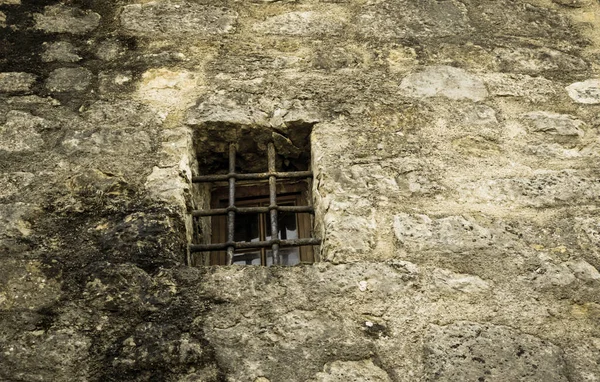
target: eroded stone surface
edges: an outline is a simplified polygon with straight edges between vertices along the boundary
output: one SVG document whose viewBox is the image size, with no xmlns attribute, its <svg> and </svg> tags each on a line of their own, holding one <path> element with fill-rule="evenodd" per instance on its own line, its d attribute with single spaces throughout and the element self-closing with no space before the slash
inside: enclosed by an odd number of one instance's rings
<svg viewBox="0 0 600 382">
<path fill-rule="evenodd" d="M 566 89 L 569 95 L 575 102 L 585 104 L 596 104 L 600 103 L 600 80 L 596 79 L 589 79 L 589 80 L 574 83 L 566 87 Z"/>
<path fill-rule="evenodd" d="M 336 17 L 326 13 L 307 11 L 305 12 L 291 12 L 271 17 L 264 21 L 253 26 L 254 30 L 260 33 L 280 35 L 299 36 L 326 35 L 339 34 L 344 25 L 345 20 Z"/>
<path fill-rule="evenodd" d="M 34 15 L 36 28 L 50 33 L 60 33 L 83 34 L 87 33 L 97 28 L 102 17 L 97 13 L 86 10 L 66 6 L 60 3 L 56 5 L 48 6 L 44 8 L 44 13 Z"/>
<path fill-rule="evenodd" d="M 46 44 L 45 51 L 42 56 L 42 60 L 45 62 L 75 62 L 79 61 L 83 58 L 77 54 L 77 48 L 70 43 L 66 41 L 60 41 L 55 43 L 50 44 Z"/>
<path fill-rule="evenodd" d="M 400 87 L 406 95 L 413 97 L 431 97 L 440 96 L 456 100 L 465 99 L 476 101 L 482 101 L 489 95 L 483 82 L 473 75 L 461 69 L 447 66 L 441 66 L 428 68 L 423 71 L 409 75 L 401 81 Z"/>
<path fill-rule="evenodd" d="M 364 380 L 407 382 L 434 380 L 549 380 L 594 381 L 600 373 L 600 320 L 599 130 L 595 101 L 599 26 L 593 3 L 576 10 L 546 1 L 346 1 L 54 1 L 52 7 L 32 1 L 0 0 L 7 27 L 0 35 L 0 317 L 1 381 L 216 381 L 249 382 Z M 210 186 L 190 185 L 190 175 L 226 168 L 228 143 L 237 142 L 239 171 L 265 171 L 265 143 L 274 140 L 282 168 L 306 167 L 311 147 L 315 232 L 324 242 L 315 252 L 320 263 L 287 268 L 229 267 L 197 268 L 181 265 L 187 257 L 187 243 L 210 237 L 211 222 L 193 223 L 189 211 L 210 206 Z"/>
<path fill-rule="evenodd" d="M 125 6 L 120 17 L 122 27 L 129 33 L 137 35 L 184 35 L 188 34 L 206 36 L 230 33 L 234 31 L 237 17 L 236 13 L 228 9 L 195 4 L 187 2 L 151 2 L 143 4 L 133 4 Z"/>
<path fill-rule="evenodd" d="M 49 76 L 45 84 L 46 87 L 49 91 L 54 92 L 82 91 L 86 90 L 90 86 L 93 76 L 89 70 L 85 68 L 80 67 L 78 68 L 60 68 L 53 71 Z"/>
<path fill-rule="evenodd" d="M 32 87 L 36 81 L 36 76 L 32 74 L 28 73 L 20 72 L 5 72 L 0 74 L 0 93 L 23 93 L 30 92 Z"/>
<path fill-rule="evenodd" d="M 362 361 L 336 361 L 326 364 L 323 372 L 318 373 L 316 377 L 316 382 L 358 381 L 383 382 L 392 381 L 385 371 L 374 365 L 372 360 L 364 360 Z"/>
<path fill-rule="evenodd" d="M 0 125 L 0 150 L 12 152 L 17 152 L 32 151 L 40 148 L 44 143 L 43 139 L 39 131 L 49 125 L 48 121 L 25 112 L 14 110 L 7 113 L 5 124 Z"/>
<path fill-rule="evenodd" d="M 490 245 L 495 240 L 493 231 L 482 226 L 472 219 L 468 220 L 461 216 L 452 216 L 440 218 L 435 220 L 426 215 L 415 215 L 401 214 L 394 217 L 394 230 L 396 237 L 403 246 L 406 246 L 414 250 L 432 249 L 436 249 L 444 251 L 461 251 L 478 248 L 484 248 Z"/>
<path fill-rule="evenodd" d="M 527 334 L 521 333 L 509 327 L 468 322 L 461 322 L 443 326 L 432 325 L 425 339 L 425 365 L 428 381 L 478 380 L 501 381 L 511 380 L 530 381 L 550 380 L 555 381 L 569 381 L 567 370 L 561 350 L 551 343 Z"/>
</svg>

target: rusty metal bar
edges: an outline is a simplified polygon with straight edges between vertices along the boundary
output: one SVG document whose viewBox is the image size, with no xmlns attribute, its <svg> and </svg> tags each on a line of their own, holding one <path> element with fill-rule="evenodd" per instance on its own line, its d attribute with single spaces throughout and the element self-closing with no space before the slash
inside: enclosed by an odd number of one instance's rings
<svg viewBox="0 0 600 382">
<path fill-rule="evenodd" d="M 276 240 L 279 238 L 278 233 L 278 220 L 277 201 L 276 197 L 277 193 L 276 188 L 276 183 L 277 177 L 273 175 L 276 171 L 276 156 L 274 144 L 271 141 L 268 145 L 268 171 L 270 175 L 269 178 L 270 209 L 271 227 L 271 236 L 272 240 Z M 275 242 L 272 245 L 273 265 L 279 265 L 281 262 L 279 251 L 279 244 Z"/>
<path fill-rule="evenodd" d="M 196 183 L 209 182 L 225 181 L 233 177 L 237 180 L 264 180 L 269 179 L 272 175 L 279 179 L 311 178 L 313 175 L 312 171 L 283 172 L 278 172 L 274 171 L 272 172 L 258 173 L 240 174 L 232 173 L 220 175 L 208 175 L 196 176 L 192 178 L 192 182 Z"/>
<path fill-rule="evenodd" d="M 233 243 L 235 239 L 235 188 L 236 178 L 232 176 L 233 177 L 229 177 L 229 207 L 227 217 L 228 239 L 228 243 Z M 229 173 L 235 176 L 235 164 L 236 150 L 235 146 L 232 142 L 229 147 Z M 227 265 L 231 265 L 233 260 L 234 251 L 235 247 L 230 245 L 231 246 L 227 246 Z"/>
<path fill-rule="evenodd" d="M 322 240 L 315 238 L 304 238 L 302 239 L 278 240 L 272 240 L 252 242 L 234 242 L 210 244 L 198 244 L 190 245 L 190 250 L 192 253 L 197 252 L 220 251 L 232 247 L 235 249 L 242 249 L 265 248 L 271 247 L 276 243 L 280 248 L 316 245 L 320 245 Z"/>
<path fill-rule="evenodd" d="M 218 208 L 220 209 L 200 210 L 192 210 L 192 216 L 197 217 L 209 216 L 228 215 L 230 208 Z M 306 213 L 314 213 L 314 208 L 311 206 L 277 206 L 276 209 L 281 212 Z M 271 207 L 234 207 L 233 210 L 236 214 L 267 213 L 269 213 Z"/>
</svg>

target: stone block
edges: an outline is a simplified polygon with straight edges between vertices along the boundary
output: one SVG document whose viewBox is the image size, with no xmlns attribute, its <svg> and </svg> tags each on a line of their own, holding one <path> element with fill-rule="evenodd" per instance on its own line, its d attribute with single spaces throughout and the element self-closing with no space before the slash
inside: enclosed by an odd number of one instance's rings
<svg viewBox="0 0 600 382">
<path fill-rule="evenodd" d="M 98 58 L 104 61 L 113 61 L 125 54 L 126 49 L 124 45 L 120 41 L 116 40 L 109 39 L 100 43 L 96 49 L 95 53 Z"/>
<path fill-rule="evenodd" d="M 577 103 L 588 104 L 596 104 L 600 103 L 600 79 L 590 79 L 580 82 L 576 82 L 566 87 L 568 94 L 571 99 Z"/>
<path fill-rule="evenodd" d="M 0 93 L 18 94 L 19 93 L 29 93 L 36 81 L 36 76 L 33 74 L 21 72 L 4 72 L 0 74 Z"/>
<path fill-rule="evenodd" d="M 0 311 L 13 310 L 30 310 L 35 311 L 52 305 L 61 297 L 61 284 L 59 280 L 54 279 L 47 277 L 46 273 L 48 266 L 34 260 L 18 260 L 2 258 L 0 269 Z M 0 208 L 6 208 L 0 204 Z M 2 237 L 0 232 L 0 241 Z"/>
<path fill-rule="evenodd" d="M 147 312 L 156 310 L 155 304 L 159 302 L 159 296 L 153 297 L 152 293 L 155 286 L 151 277 L 141 269 L 131 264 L 117 264 L 103 263 L 94 265 L 93 274 L 89 276 L 85 283 L 85 288 L 81 296 L 86 300 L 87 304 L 97 311 L 112 312 L 120 312 L 130 314 Z"/>
<path fill-rule="evenodd" d="M 160 69 L 150 69 L 142 74 L 142 81 L 138 84 L 137 94 L 139 98 L 156 109 L 161 111 L 165 116 L 168 111 L 173 109 L 184 110 L 193 105 L 196 100 L 196 96 L 198 92 L 198 88 L 202 81 L 202 77 L 196 73 L 185 70 L 171 70 L 162 68 Z"/>
<path fill-rule="evenodd" d="M 50 126 L 50 122 L 42 118 L 37 117 L 27 112 L 13 110 L 8 112 L 5 124 L 0 126 L 0 150 L 11 152 L 28 152 L 40 149 L 43 145 L 44 141 L 41 135 L 42 130 Z"/>
<path fill-rule="evenodd" d="M 409 75 L 402 80 L 400 87 L 403 93 L 410 97 L 424 98 L 440 96 L 455 100 L 460 100 L 465 99 L 475 101 L 482 101 L 488 96 L 488 92 L 483 82 L 475 76 L 462 69 L 448 66 L 436 66 L 429 67 L 422 71 L 415 73 Z"/>
<path fill-rule="evenodd" d="M 479 224 L 472 218 L 466 218 L 462 216 L 450 216 L 434 219 L 426 215 L 418 214 L 411 215 L 404 213 L 394 216 L 394 232 L 401 246 L 410 252 L 433 250 L 445 252 L 460 252 L 486 248 L 497 243 L 498 234 L 495 230 L 484 227 Z"/>
<path fill-rule="evenodd" d="M 550 342 L 505 326 L 468 322 L 458 322 L 443 326 L 431 325 L 424 341 L 426 381 L 484 381 L 495 382 L 516 381 L 529 382 L 548 381 L 565 382 L 569 381 L 567 369 L 562 350 Z"/>
<path fill-rule="evenodd" d="M 475 41 L 479 41 L 483 38 L 500 46 L 508 45 L 503 43 L 506 36 L 514 36 L 521 39 L 529 39 L 529 41 L 536 41 L 536 46 L 541 46 L 562 50 L 567 47 L 571 49 L 585 44 L 581 38 L 577 29 L 573 24 L 568 15 L 559 12 L 546 6 L 508 0 L 484 0 L 468 4 L 470 24 L 475 30 L 469 38 L 476 35 Z"/>
<path fill-rule="evenodd" d="M 554 3 L 568 7 L 575 8 L 579 8 L 586 7 L 592 4 L 592 0 L 552 0 Z"/>
<path fill-rule="evenodd" d="M 195 125 L 223 124 L 232 125 L 259 125 L 268 126 L 268 121 L 269 115 L 254 105 L 250 104 L 243 104 L 234 99 L 223 95 L 210 95 L 199 100 L 197 105 L 188 111 L 186 120 L 186 124 L 194 126 Z"/>
<path fill-rule="evenodd" d="M 254 25 L 253 30 L 260 33 L 270 35 L 305 36 L 332 35 L 338 35 L 343 28 L 346 21 L 342 16 L 331 13 L 305 11 L 303 12 L 291 12 L 271 17 L 264 21 Z"/>
<path fill-rule="evenodd" d="M 546 102 L 560 94 L 561 88 L 559 85 L 543 77 L 534 77 L 521 74 L 490 73 L 481 75 L 481 76 L 491 96 L 500 97 L 512 97 L 523 98 L 531 102 Z"/>
<path fill-rule="evenodd" d="M 55 5 L 46 6 L 42 14 L 38 13 L 34 14 L 35 27 L 49 33 L 67 33 L 81 35 L 92 31 L 98 27 L 101 19 L 100 15 L 89 10 L 82 10 L 78 8 L 70 7 L 60 4 Z"/>
<path fill-rule="evenodd" d="M 584 128 L 586 123 L 571 115 L 561 114 L 543 111 L 535 111 L 527 113 L 522 116 L 530 124 L 530 132 L 540 132 L 558 136 L 573 137 L 583 137 L 585 133 Z"/>
<path fill-rule="evenodd" d="M 45 49 L 44 53 L 42 55 L 42 62 L 75 62 L 79 61 L 83 58 L 78 55 L 77 49 L 74 45 L 69 42 L 65 41 L 59 41 L 51 43 L 44 43 Z"/>
<path fill-rule="evenodd" d="M 371 359 L 356 361 L 336 361 L 328 363 L 324 366 L 323 372 L 317 373 L 315 381 L 318 382 L 333 382 L 352 381 L 375 382 L 391 382 L 392 380 L 388 374 L 382 369 L 375 365 Z"/>
<path fill-rule="evenodd" d="M 458 191 L 462 200 L 469 200 L 473 197 L 482 201 L 505 205 L 510 204 L 531 207 L 553 207 L 584 203 L 596 203 L 600 198 L 600 182 L 596 178 L 587 176 L 572 170 L 546 171 L 540 172 L 530 177 L 508 178 L 481 181 L 459 185 Z"/>
<path fill-rule="evenodd" d="M 3 356 L 2 360 L 3 366 L 0 372 L 0 380 L 54 381 L 85 381 L 89 370 L 88 363 L 88 352 L 92 344 L 92 339 L 73 329 L 61 329 L 59 330 L 38 330 L 24 331 L 13 337 L 7 342 L 3 344 Z"/>
<path fill-rule="evenodd" d="M 88 69 L 81 67 L 76 68 L 60 68 L 52 71 L 46 81 L 45 86 L 50 92 L 62 93 L 63 92 L 79 92 L 87 90 L 90 86 L 94 75 Z"/>
<path fill-rule="evenodd" d="M 208 36 L 232 33 L 235 29 L 237 13 L 229 9 L 179 1 L 177 2 L 151 2 L 143 4 L 131 4 L 124 7 L 120 17 L 121 26 L 126 33 L 137 35 L 179 35 L 184 37 L 189 36 Z"/>
<path fill-rule="evenodd" d="M 580 72 L 588 69 L 588 65 L 582 58 L 556 50 L 547 48 L 537 48 L 537 49 L 518 47 L 501 47 L 493 49 L 493 52 L 496 56 L 500 66 L 504 72 L 511 72 L 531 74 L 535 75 L 541 72 L 546 72 L 559 71 L 563 74 L 567 72 Z"/>
<path fill-rule="evenodd" d="M 23 190 L 27 188 L 32 182 L 35 176 L 33 173 L 25 172 L 12 172 L 10 173 L 4 173 L 0 174 L 0 199 L 7 198 L 11 197 L 18 194 Z"/>
<path fill-rule="evenodd" d="M 432 273 L 433 284 L 433 288 L 439 291 L 448 293 L 448 292 L 452 293 L 459 292 L 469 294 L 487 292 L 491 287 L 490 283 L 485 281 L 478 276 L 456 273 L 449 270 L 436 268 Z"/>
<path fill-rule="evenodd" d="M 584 260 L 573 260 L 565 262 L 557 261 L 547 254 L 543 253 L 538 256 L 539 260 L 539 266 L 531 276 L 532 281 L 536 287 L 541 289 L 554 288 L 562 289 L 567 286 L 577 282 L 600 285 L 600 274 L 596 268 Z M 570 294 L 575 295 L 576 291 Z"/>
<path fill-rule="evenodd" d="M 98 74 L 98 91 L 104 96 L 113 96 L 116 94 L 122 95 L 132 91 L 134 87 L 133 84 L 133 73 L 129 71 L 108 72 L 104 71 Z"/>
<path fill-rule="evenodd" d="M 432 0 L 427 0 L 416 3 L 408 0 L 394 1 L 387 1 L 369 3 L 360 10 L 359 15 L 354 21 L 359 34 L 374 39 L 391 39 L 396 40 L 406 38 L 431 37 L 439 37 L 460 35 L 471 30 L 466 7 L 458 1 L 453 0 L 440 2 Z"/>
</svg>

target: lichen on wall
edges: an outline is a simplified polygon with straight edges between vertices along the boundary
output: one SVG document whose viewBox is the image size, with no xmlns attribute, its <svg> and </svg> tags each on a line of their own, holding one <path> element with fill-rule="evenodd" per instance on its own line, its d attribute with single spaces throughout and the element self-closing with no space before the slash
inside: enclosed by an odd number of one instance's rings
<svg viewBox="0 0 600 382">
<path fill-rule="evenodd" d="M 10 381 L 328 381 L 598 381 L 600 257 L 600 163 L 599 2 L 590 0 L 261 1 L 199 0 L 121 1 L 0 0 L 0 379 Z M 190 210 L 208 205 L 207 194 L 191 184 L 191 177 L 221 161 L 228 138 L 248 147 L 272 134 L 291 149 L 310 130 L 316 234 L 323 239 L 319 264 L 290 267 L 189 267 L 187 245 L 195 239 Z"/>
</svg>

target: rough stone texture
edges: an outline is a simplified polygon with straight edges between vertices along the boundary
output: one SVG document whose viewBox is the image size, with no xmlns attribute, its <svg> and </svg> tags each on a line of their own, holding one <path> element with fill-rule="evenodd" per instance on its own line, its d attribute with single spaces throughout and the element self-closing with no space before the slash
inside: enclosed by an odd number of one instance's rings
<svg viewBox="0 0 600 382">
<path fill-rule="evenodd" d="M 18 72 L 6 72 L 4 73 L 0 73 L 0 93 L 25 93 L 30 92 L 32 88 L 36 81 L 36 76 L 32 74 L 28 73 Z"/>
<path fill-rule="evenodd" d="M 47 44 L 45 51 L 42 56 L 42 61 L 47 62 L 75 62 L 79 61 L 83 58 L 77 54 L 77 50 L 75 46 L 68 42 L 64 41 L 60 41 L 55 43 Z"/>
<path fill-rule="evenodd" d="M 391 381 L 388 375 L 382 370 L 373 364 L 372 360 L 366 360 L 362 361 L 336 361 L 325 365 L 323 372 L 317 374 L 316 381 L 321 382 L 350 381 L 386 382 Z"/>
<path fill-rule="evenodd" d="M 98 13 L 65 6 L 61 4 L 45 7 L 44 13 L 34 15 L 36 28 L 46 32 L 59 33 L 84 34 L 93 30 L 98 27 L 101 17 Z"/>
<path fill-rule="evenodd" d="M 90 86 L 92 78 L 92 74 L 87 68 L 60 68 L 53 71 L 48 78 L 45 85 L 47 89 L 51 92 L 85 91 Z"/>
<path fill-rule="evenodd" d="M 436 0 L 320 1 L 66 1 L 0 0 L 0 149 L 0 381 L 204 381 L 208 382 L 427 381 L 548 381 L 597 382 L 600 375 L 600 190 L 599 5 L 597 1 Z M 187 266 L 187 245 L 210 237 L 210 221 L 194 222 L 189 211 L 210 206 L 210 187 L 190 184 L 192 176 L 223 168 L 229 141 L 238 143 L 240 171 L 264 171 L 265 143 L 272 140 L 283 157 L 276 162 L 283 168 L 312 167 L 315 234 L 322 239 L 317 264 L 283 268 Z"/>
<path fill-rule="evenodd" d="M 47 121 L 41 118 L 37 117 L 25 112 L 15 111 L 10 111 L 6 116 L 6 123 L 0 127 L 0 150 L 15 152 L 32 151 L 40 148 L 44 143 L 43 139 L 38 131 L 42 129 L 48 125 Z"/>
<path fill-rule="evenodd" d="M 569 95 L 575 102 L 586 104 L 596 104 L 600 103 L 600 80 L 596 79 L 589 79 L 589 80 L 574 83 L 566 87 Z"/>
<path fill-rule="evenodd" d="M 235 12 L 222 8 L 200 5 L 188 2 L 169 2 L 165 3 L 152 2 L 145 4 L 134 4 L 125 6 L 121 14 L 121 24 L 125 31 L 138 35 L 168 34 L 173 35 L 183 34 L 202 35 L 213 35 L 233 32 L 237 16 Z"/>
<path fill-rule="evenodd" d="M 323 35 L 332 35 L 339 34 L 344 25 L 345 20 L 341 19 L 334 12 L 328 13 L 314 12 L 309 11 L 305 12 L 291 12 L 271 17 L 261 23 L 254 25 L 253 30 L 260 33 L 277 35 L 300 36 Z"/>
<path fill-rule="evenodd" d="M 520 333 L 508 327 L 461 322 L 445 326 L 432 326 L 425 338 L 425 363 L 428 376 L 427 381 L 454 381 L 458 379 L 494 381 L 569 381 L 568 374 L 560 349 L 554 345 L 533 336 Z"/>
<path fill-rule="evenodd" d="M 455 100 L 466 99 L 477 101 L 482 101 L 487 97 L 488 93 L 482 81 L 460 69 L 452 67 L 432 67 L 418 73 L 412 74 L 402 80 L 400 87 L 408 96 L 417 97 L 428 97 L 441 96 Z"/>
</svg>

